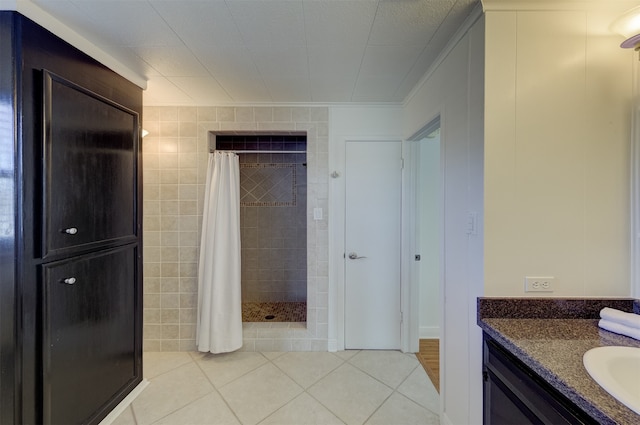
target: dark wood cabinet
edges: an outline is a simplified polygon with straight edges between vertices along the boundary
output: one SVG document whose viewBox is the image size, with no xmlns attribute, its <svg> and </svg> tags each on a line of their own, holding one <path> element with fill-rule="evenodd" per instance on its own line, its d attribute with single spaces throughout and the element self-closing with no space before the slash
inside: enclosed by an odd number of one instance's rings
<svg viewBox="0 0 640 425">
<path fill-rule="evenodd" d="M 130 283 L 135 281 L 137 251 L 134 247 L 127 246 L 43 265 L 43 344 L 44 422 L 59 424 L 87 423 L 102 412 L 115 393 L 119 394 L 136 381 L 136 335 L 130 319 L 135 315 L 136 297 L 135 286 Z"/>
<path fill-rule="evenodd" d="M 71 253 L 78 249 L 89 249 L 99 247 L 107 243 L 136 241 L 136 192 L 131 189 L 136 179 L 136 141 L 134 137 L 138 130 L 138 113 L 45 70 L 43 74 L 44 142 L 44 156 L 42 176 L 44 221 L 43 257 L 47 258 L 54 254 Z"/>
<path fill-rule="evenodd" d="M 563 395 L 553 388 L 532 370 L 485 333 L 483 355 L 484 359 L 483 424 L 488 425 L 568 424 L 594 424 L 598 423 Z"/>
<path fill-rule="evenodd" d="M 17 12 L 0 11 L 0 424 L 96 424 L 142 381 L 142 274 L 140 125 L 142 106 L 142 90 Z"/>
</svg>

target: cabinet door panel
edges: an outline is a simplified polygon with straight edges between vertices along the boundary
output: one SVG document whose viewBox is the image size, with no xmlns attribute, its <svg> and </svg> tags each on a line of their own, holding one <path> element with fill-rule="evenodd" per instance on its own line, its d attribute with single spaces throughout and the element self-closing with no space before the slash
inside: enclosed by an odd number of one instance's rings
<svg viewBox="0 0 640 425">
<path fill-rule="evenodd" d="M 136 247 L 125 247 L 43 266 L 43 386 L 44 422 L 51 424 L 68 424 L 85 423 L 98 413 L 141 373 L 136 362 L 136 325 L 135 321 L 136 289 Z"/>
<path fill-rule="evenodd" d="M 45 71 L 44 75 L 45 119 L 45 142 L 43 180 L 44 234 L 43 257 L 58 253 L 67 253 L 80 247 L 88 249 L 110 242 L 125 242 L 136 237 L 136 203 L 138 139 L 138 117 L 136 113 Z"/>
</svg>

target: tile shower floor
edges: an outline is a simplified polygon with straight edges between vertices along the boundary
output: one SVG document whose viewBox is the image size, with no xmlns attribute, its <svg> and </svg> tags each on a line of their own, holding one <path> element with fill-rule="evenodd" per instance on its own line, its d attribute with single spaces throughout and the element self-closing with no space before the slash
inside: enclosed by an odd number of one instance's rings
<svg viewBox="0 0 640 425">
<path fill-rule="evenodd" d="M 242 302 L 242 322 L 306 322 L 306 302 Z"/>
<path fill-rule="evenodd" d="M 296 352 L 280 353 L 238 352 L 219 355 L 177 352 L 149 352 L 144 354 L 144 375 L 150 383 L 125 411 L 114 421 L 113 425 L 144 424 L 240 424 L 244 425 L 365 424 L 396 425 L 439 424 L 439 396 L 414 354 L 405 354 L 395 351 L 344 351 L 336 353 L 318 352 Z"/>
</svg>

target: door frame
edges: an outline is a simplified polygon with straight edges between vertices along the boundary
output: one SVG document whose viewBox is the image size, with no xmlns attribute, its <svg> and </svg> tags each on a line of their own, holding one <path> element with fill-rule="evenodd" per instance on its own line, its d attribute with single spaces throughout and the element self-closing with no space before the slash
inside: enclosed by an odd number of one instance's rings
<svg viewBox="0 0 640 425">
<path fill-rule="evenodd" d="M 406 312 L 403 324 L 401 345 L 404 352 L 418 352 L 420 335 L 420 282 L 418 268 L 414 258 L 417 243 L 416 232 L 418 220 L 417 213 L 418 181 L 417 181 L 420 164 L 418 155 L 419 151 L 418 143 L 437 128 L 443 129 L 443 115 L 439 110 L 437 115 L 431 119 L 421 128 L 403 142 L 403 157 L 405 161 L 403 173 L 403 205 L 402 228 L 402 249 L 408 255 L 403 255 L 402 268 L 402 309 Z M 438 281 L 438 288 L 440 308 L 439 317 L 440 363 L 440 370 L 443 370 L 443 359 L 445 311 L 444 270 L 445 251 L 444 200 L 444 160 L 443 135 L 441 130 L 440 137 L 439 162 L 440 186 L 439 205 L 440 213 L 439 217 L 441 230 L 439 237 L 440 267 L 440 275 Z"/>
</svg>

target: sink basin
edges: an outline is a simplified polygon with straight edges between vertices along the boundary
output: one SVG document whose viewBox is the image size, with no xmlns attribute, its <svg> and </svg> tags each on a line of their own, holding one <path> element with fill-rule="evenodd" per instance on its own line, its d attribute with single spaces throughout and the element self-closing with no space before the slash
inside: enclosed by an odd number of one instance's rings
<svg viewBox="0 0 640 425">
<path fill-rule="evenodd" d="M 640 348 L 617 346 L 596 347 L 586 352 L 583 357 L 583 363 L 590 376 L 604 389 L 611 395 L 636 413 L 640 415 Z"/>
</svg>

